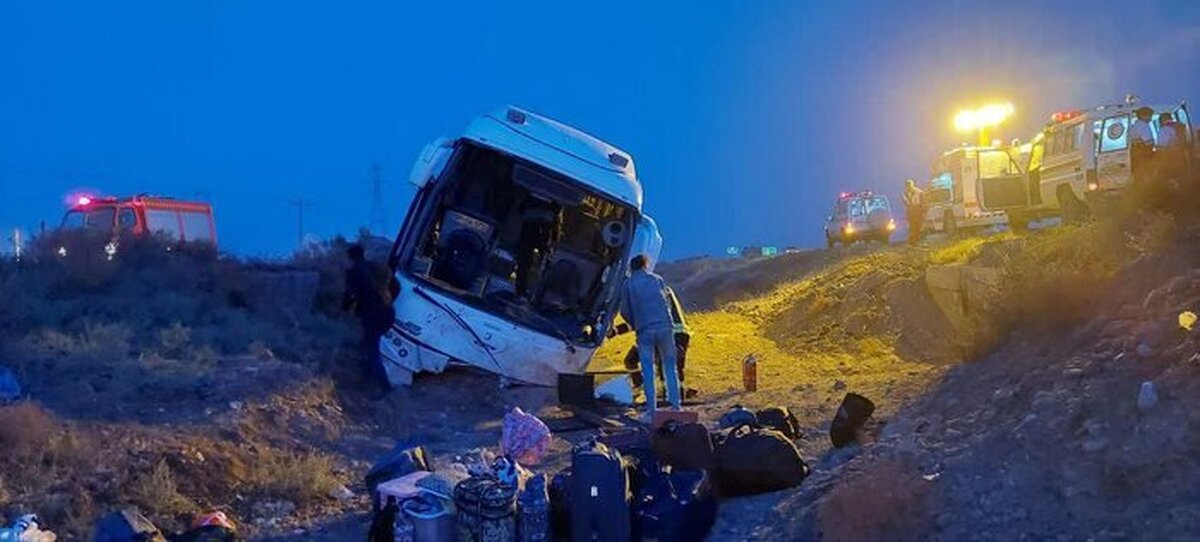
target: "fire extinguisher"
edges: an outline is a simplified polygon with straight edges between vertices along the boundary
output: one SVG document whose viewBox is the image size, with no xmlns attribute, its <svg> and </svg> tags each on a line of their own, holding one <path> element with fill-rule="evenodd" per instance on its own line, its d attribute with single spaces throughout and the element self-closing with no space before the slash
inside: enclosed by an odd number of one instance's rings
<svg viewBox="0 0 1200 542">
<path fill-rule="evenodd" d="M 749 392 L 757 391 L 757 360 L 756 355 L 752 353 L 745 357 L 742 364 L 744 389 Z"/>
</svg>

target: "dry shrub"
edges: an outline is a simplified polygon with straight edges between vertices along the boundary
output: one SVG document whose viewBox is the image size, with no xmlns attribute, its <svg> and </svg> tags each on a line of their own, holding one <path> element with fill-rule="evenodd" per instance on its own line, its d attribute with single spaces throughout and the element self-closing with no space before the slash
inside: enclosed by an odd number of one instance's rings
<svg viewBox="0 0 1200 542">
<path fill-rule="evenodd" d="M 155 466 L 148 471 L 135 475 L 127 484 L 125 488 L 127 498 L 141 507 L 157 515 L 170 516 L 192 511 L 194 506 L 189 499 L 180 493 L 173 473 L 165 460 L 160 460 Z"/>
<path fill-rule="evenodd" d="M 57 424 L 50 414 L 35 403 L 25 402 L 0 408 L 0 449 L 4 450 L 3 456 L 0 460 L 29 458 L 44 448 L 58 429 Z"/>
<path fill-rule="evenodd" d="M 329 456 L 311 453 L 291 453 L 275 451 L 264 451 L 251 467 L 247 484 L 254 491 L 268 496 L 300 502 L 307 502 L 328 497 L 342 482 L 333 474 L 334 464 Z"/>
<path fill-rule="evenodd" d="M 43 486 L 46 480 L 61 480 L 71 473 L 88 469 L 94 456 L 92 443 L 58 422 L 51 414 L 35 403 L 20 403 L 0 408 L 0 465 L 7 476 L 5 480 L 9 487 L 20 489 Z"/>
<path fill-rule="evenodd" d="M 158 333 L 158 346 L 162 355 L 176 357 L 191 341 L 191 331 L 189 327 L 183 325 L 176 320 L 171 326 L 161 329 Z"/>
<path fill-rule="evenodd" d="M 901 460 L 890 459 L 878 461 L 835 487 L 818 505 L 818 522 L 825 539 L 833 542 L 891 540 L 917 540 L 928 525 L 931 510 L 928 503 L 931 487 L 912 466 Z"/>
</svg>

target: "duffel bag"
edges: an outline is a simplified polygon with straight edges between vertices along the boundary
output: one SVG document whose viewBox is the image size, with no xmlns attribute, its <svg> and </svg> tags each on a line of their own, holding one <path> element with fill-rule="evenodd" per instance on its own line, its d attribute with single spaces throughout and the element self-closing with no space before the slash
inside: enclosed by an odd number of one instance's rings
<svg viewBox="0 0 1200 542">
<path fill-rule="evenodd" d="M 715 476 L 719 494 L 723 497 L 750 495 L 775 491 L 796 486 L 806 477 L 809 471 L 796 446 L 779 431 L 744 425 L 731 430 L 714 450 Z"/>
<path fill-rule="evenodd" d="M 683 423 L 669 422 L 654 432 L 653 446 L 655 454 L 660 464 L 679 470 L 690 470 L 707 469 L 713 467 L 713 455 L 712 438 L 707 428 L 699 423 Z"/>
<path fill-rule="evenodd" d="M 757 424 L 762 427 L 776 430 L 782 433 L 790 439 L 797 439 L 800 435 L 799 420 L 785 407 L 771 407 L 759 411 L 757 414 Z"/>
<path fill-rule="evenodd" d="M 705 539 L 715 522 L 718 505 L 705 470 L 673 470 L 667 469 L 648 480 L 635 502 L 634 531 L 637 539 L 664 542 L 687 542 Z"/>
</svg>

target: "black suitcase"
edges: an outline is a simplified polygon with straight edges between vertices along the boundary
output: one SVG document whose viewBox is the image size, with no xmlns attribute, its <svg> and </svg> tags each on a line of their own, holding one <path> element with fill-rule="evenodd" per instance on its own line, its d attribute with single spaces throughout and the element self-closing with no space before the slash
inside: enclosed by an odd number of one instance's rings
<svg viewBox="0 0 1200 542">
<path fill-rule="evenodd" d="M 707 428 L 699 423 L 679 423 L 669 422 L 657 430 L 654 435 L 653 445 L 656 457 L 661 465 L 672 467 L 677 470 L 693 470 L 708 469 L 713 466 L 713 455 L 712 438 Z"/>
<path fill-rule="evenodd" d="M 661 542 L 691 542 L 705 539 L 716 520 L 718 505 L 706 472 L 702 470 L 674 471 L 668 469 L 657 473 L 647 483 L 635 502 L 634 522 L 635 540 L 655 540 Z"/>
<path fill-rule="evenodd" d="M 719 495 L 723 497 L 732 497 L 772 492 L 796 486 L 807 476 L 809 470 L 794 444 L 778 431 L 745 425 L 735 428 L 726 434 L 714 451 L 715 467 L 714 471 Z"/>
<path fill-rule="evenodd" d="M 867 398 L 854 393 L 848 393 L 841 404 L 831 424 L 829 433 L 832 445 L 838 448 L 843 447 L 855 441 L 857 437 L 857 432 L 871 416 L 875 409 L 875 405 Z"/>
<path fill-rule="evenodd" d="M 571 538 L 572 542 L 626 542 L 631 540 L 631 496 L 627 469 L 620 453 L 599 442 L 588 442 L 573 450 L 569 495 Z"/>
</svg>

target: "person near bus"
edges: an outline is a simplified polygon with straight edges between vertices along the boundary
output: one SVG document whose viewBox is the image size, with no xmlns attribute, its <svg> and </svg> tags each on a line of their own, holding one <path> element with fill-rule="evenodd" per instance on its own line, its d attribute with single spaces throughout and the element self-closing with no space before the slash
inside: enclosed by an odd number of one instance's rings
<svg viewBox="0 0 1200 542">
<path fill-rule="evenodd" d="M 1151 124 L 1154 111 L 1148 107 L 1140 107 L 1135 112 L 1136 118 L 1129 128 L 1131 172 L 1135 183 L 1145 183 L 1152 177 L 1151 170 L 1156 144 Z"/>
<path fill-rule="evenodd" d="M 925 218 L 925 211 L 922 199 L 924 194 L 922 190 L 918 188 L 914 180 L 908 178 L 903 195 L 903 201 L 905 205 L 908 224 L 909 229 L 907 243 L 913 245 L 920 241 L 922 236 L 922 229 Z"/>
<path fill-rule="evenodd" d="M 657 407 L 655 379 L 656 358 L 660 360 L 665 381 L 667 400 L 676 411 L 682 407 L 673 320 L 666 285 L 662 278 L 648 269 L 649 259 L 645 254 L 639 254 L 630 261 L 631 275 L 625 287 L 620 313 L 635 331 L 643 378 L 643 388 L 646 401 L 646 418 L 650 419 Z"/>
<path fill-rule="evenodd" d="M 387 274 L 367 260 L 363 247 L 357 243 L 349 247 L 347 251 L 350 265 L 346 272 L 343 302 L 343 310 L 353 310 L 360 321 L 362 332 L 360 359 L 360 370 L 362 375 L 368 382 L 368 386 L 376 388 L 382 396 L 390 387 L 379 350 L 380 341 L 389 328 L 394 324 L 395 316 L 391 286 L 387 278 Z"/>
<path fill-rule="evenodd" d="M 1171 113 L 1162 113 L 1159 117 L 1159 129 L 1156 147 L 1157 160 L 1160 164 L 1160 174 L 1165 179 L 1176 179 L 1186 165 L 1187 155 L 1186 142 L 1187 138 L 1186 127 L 1181 123 L 1177 122 Z"/>
</svg>

